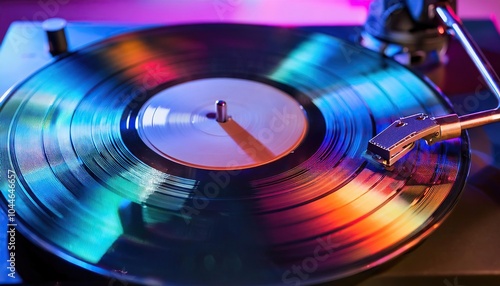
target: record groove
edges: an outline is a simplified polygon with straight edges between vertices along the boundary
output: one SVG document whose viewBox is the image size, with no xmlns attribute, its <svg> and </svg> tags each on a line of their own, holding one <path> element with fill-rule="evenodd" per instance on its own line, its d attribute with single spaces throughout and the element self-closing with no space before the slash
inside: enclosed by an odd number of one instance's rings
<svg viewBox="0 0 500 286">
<path fill-rule="evenodd" d="M 0 108 L 0 122 L 9 127 L 0 130 L 0 164 L 3 169 L 14 168 L 19 176 L 17 214 L 22 222 L 21 230 L 37 244 L 80 266 L 115 277 L 118 269 L 128 272 L 118 276 L 126 281 L 157 284 L 308 284 L 336 280 L 380 264 L 410 248 L 431 232 L 444 218 L 456 202 L 468 171 L 469 162 L 466 136 L 429 146 L 420 143 L 390 171 L 382 170 L 367 162 L 363 156 L 368 140 L 398 117 L 419 112 L 435 115 L 450 113 L 449 106 L 439 93 L 423 80 L 397 63 L 356 46 L 325 35 L 289 28 L 243 25 L 212 24 L 165 27 L 142 31 L 110 39 L 69 55 L 44 68 L 10 92 Z M 218 170 L 186 166 L 157 154 L 143 143 L 135 124 L 142 106 L 161 91 L 187 82 L 211 78 L 247 79 L 281 90 L 302 106 L 308 126 L 305 136 L 294 151 L 269 163 L 249 168 Z"/>
</svg>

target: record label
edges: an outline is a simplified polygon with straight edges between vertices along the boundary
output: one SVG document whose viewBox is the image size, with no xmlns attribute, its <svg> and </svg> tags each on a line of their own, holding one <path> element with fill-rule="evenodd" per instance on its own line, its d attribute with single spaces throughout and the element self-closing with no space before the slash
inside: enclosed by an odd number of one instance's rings
<svg viewBox="0 0 500 286">
<path fill-rule="evenodd" d="M 139 113 L 137 128 L 139 135 L 146 145 L 159 154 L 169 159 L 191 167 L 215 170 L 229 170 L 256 167 L 276 160 L 292 152 L 301 142 L 307 131 L 307 123 L 304 110 L 294 99 L 277 88 L 255 81 L 231 78 L 211 78 L 191 81 L 171 87 L 156 94 L 144 104 Z M 227 105 L 228 119 L 224 122 L 217 122 L 216 117 L 216 102 L 223 99 Z"/>
</svg>

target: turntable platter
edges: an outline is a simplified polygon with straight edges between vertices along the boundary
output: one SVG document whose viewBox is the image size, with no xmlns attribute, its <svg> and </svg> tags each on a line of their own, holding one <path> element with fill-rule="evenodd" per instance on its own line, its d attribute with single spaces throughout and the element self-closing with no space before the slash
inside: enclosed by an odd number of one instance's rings
<svg viewBox="0 0 500 286">
<path fill-rule="evenodd" d="M 323 34 L 303 31 L 299 29 L 248 25 L 210 24 L 165 27 L 141 31 L 109 39 L 63 57 L 34 74 L 3 97 L 0 112 L 0 167 L 16 172 L 16 214 L 19 230 L 36 244 L 77 265 L 105 275 L 143 284 L 281 284 L 300 285 L 336 280 L 379 265 L 409 249 L 430 233 L 448 214 L 460 194 L 469 168 L 467 136 L 428 146 L 420 143 L 390 171 L 371 165 L 363 156 L 368 140 L 400 116 L 421 112 L 443 116 L 451 111 L 445 99 L 428 83 L 404 67 L 365 49 Z M 214 99 L 227 100 L 231 122 L 216 122 L 209 106 Z M 202 83 L 194 95 L 187 87 Z M 2 191 L 8 188 L 8 182 L 1 180 Z"/>
</svg>

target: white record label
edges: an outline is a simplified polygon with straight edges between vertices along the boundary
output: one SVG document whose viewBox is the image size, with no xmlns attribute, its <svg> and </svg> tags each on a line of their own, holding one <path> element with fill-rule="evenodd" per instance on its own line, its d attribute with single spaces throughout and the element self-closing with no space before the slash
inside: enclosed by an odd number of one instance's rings
<svg viewBox="0 0 500 286">
<path fill-rule="evenodd" d="M 168 88 L 155 95 L 141 107 L 136 124 L 140 137 L 148 147 L 164 157 L 176 162 L 195 168 L 228 170 L 255 167 L 277 160 L 295 150 L 304 137 L 307 130 L 307 120 L 304 110 L 298 102 L 286 93 L 272 86 L 255 81 L 231 78 L 210 78 L 190 81 Z M 227 122 L 217 122 L 216 117 L 216 101 L 221 100 L 226 101 L 228 118 Z"/>
</svg>

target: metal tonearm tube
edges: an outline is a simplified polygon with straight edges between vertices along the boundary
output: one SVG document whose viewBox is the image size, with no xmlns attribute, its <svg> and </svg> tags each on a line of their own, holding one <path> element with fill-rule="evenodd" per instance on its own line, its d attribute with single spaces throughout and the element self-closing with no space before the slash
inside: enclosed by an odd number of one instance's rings
<svg viewBox="0 0 500 286">
<path fill-rule="evenodd" d="M 428 144 L 432 144 L 436 142 L 460 136 L 462 130 L 500 121 L 500 90 L 498 77 L 485 57 L 471 37 L 463 26 L 460 20 L 448 3 L 442 3 L 435 6 L 434 7 L 436 13 L 446 28 L 447 33 L 457 38 L 477 67 L 485 80 L 489 88 L 499 101 L 499 105 L 494 109 L 469 114 L 461 116 L 454 114 L 436 117 L 431 117 L 425 114 L 418 114 L 401 118 L 392 124 L 369 141 L 367 149 L 375 160 L 386 166 L 390 166 L 407 153 L 414 147 L 417 140 L 424 139 Z"/>
</svg>

